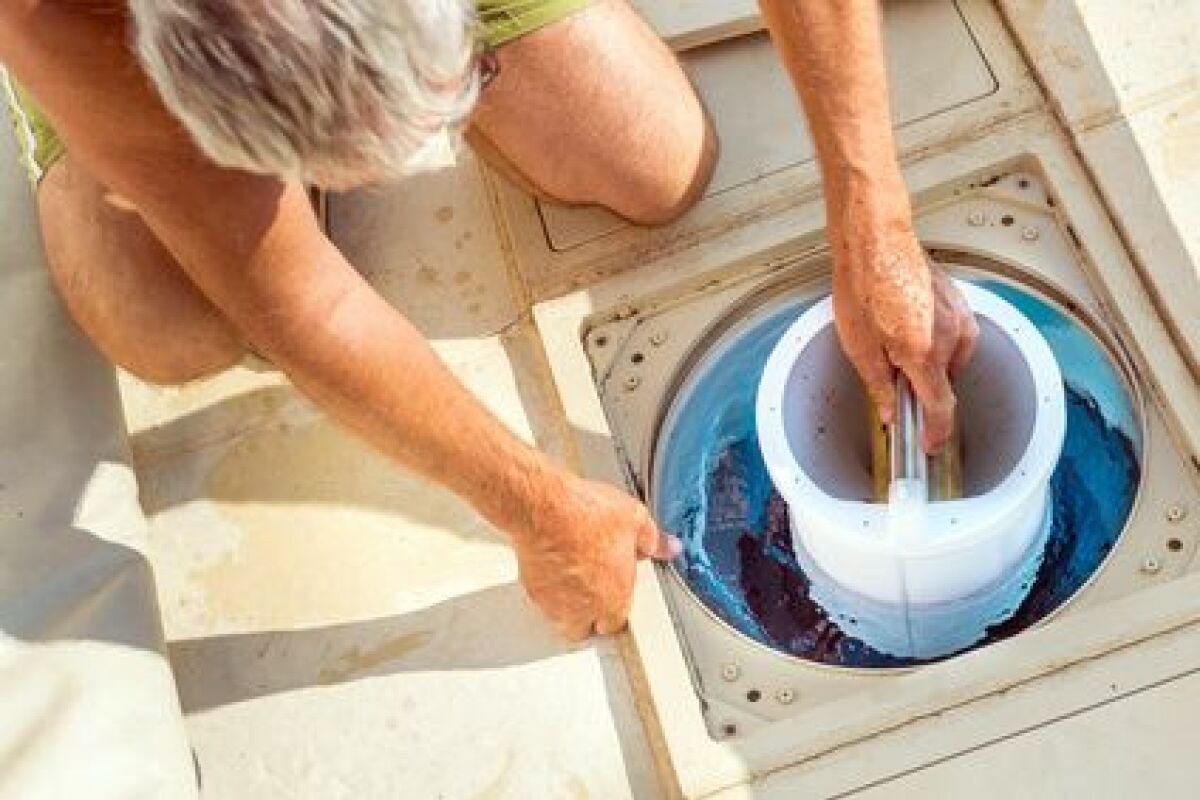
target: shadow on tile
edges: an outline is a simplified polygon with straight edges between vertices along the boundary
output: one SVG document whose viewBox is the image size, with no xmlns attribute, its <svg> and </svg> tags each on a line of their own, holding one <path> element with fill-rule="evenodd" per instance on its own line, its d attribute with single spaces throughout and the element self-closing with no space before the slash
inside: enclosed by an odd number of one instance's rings
<svg viewBox="0 0 1200 800">
<path fill-rule="evenodd" d="M 151 430 L 134 435 L 132 442 L 141 478 L 141 505 L 150 516 L 195 500 L 229 504 L 269 504 L 336 507 L 388 513 L 414 523 L 450 530 L 467 538 L 492 538 L 491 529 L 466 503 L 395 464 L 310 407 L 297 412 L 284 409 L 301 401 L 290 387 L 269 387 L 224 399 Z M 167 455 L 153 449 L 155 441 L 192 442 L 186 449 L 176 448 Z"/>
<path fill-rule="evenodd" d="M 589 648 L 595 649 L 602 675 L 601 684 L 579 685 L 579 691 L 603 691 L 617 731 L 623 764 L 640 797 L 660 797 L 652 758 L 616 640 L 608 637 L 575 647 L 562 643 L 528 600 L 520 586 L 511 582 L 448 599 L 431 607 L 392 617 L 307 629 L 218 636 L 170 643 L 169 652 L 184 712 L 190 715 L 277 694 L 405 673 L 488 672 L 553 660 Z M 571 724 L 569 716 L 562 720 L 567 729 Z"/>
<path fill-rule="evenodd" d="M 518 584 L 505 584 L 448 599 L 424 609 L 392 617 L 307 629 L 216 636 L 170 643 L 170 653 L 185 713 L 193 713 L 291 690 L 334 685 L 361 679 L 418 671 L 490 670 L 541 661 L 570 652 L 571 648 L 557 640 L 552 628 L 539 616 Z"/>
</svg>

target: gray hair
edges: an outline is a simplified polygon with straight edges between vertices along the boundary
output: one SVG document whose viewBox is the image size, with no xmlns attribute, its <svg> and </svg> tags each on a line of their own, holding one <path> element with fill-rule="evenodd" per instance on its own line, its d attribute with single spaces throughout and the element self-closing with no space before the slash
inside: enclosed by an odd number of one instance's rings
<svg viewBox="0 0 1200 800">
<path fill-rule="evenodd" d="M 476 26 L 472 11 L 459 0 L 131 0 L 139 57 L 169 110 L 179 118 L 203 152 L 222 166 L 337 187 L 360 182 L 363 178 L 402 175 L 427 167 L 429 151 L 458 133 L 478 93 L 479 81 L 474 59 Z"/>
</svg>

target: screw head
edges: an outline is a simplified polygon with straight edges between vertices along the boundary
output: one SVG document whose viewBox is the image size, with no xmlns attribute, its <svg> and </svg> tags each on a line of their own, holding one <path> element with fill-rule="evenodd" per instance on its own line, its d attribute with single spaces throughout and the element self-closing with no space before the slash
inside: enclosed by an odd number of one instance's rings
<svg viewBox="0 0 1200 800">
<path fill-rule="evenodd" d="M 1026 241 L 1032 242 L 1037 240 L 1040 236 L 1039 230 L 1031 226 L 1025 226 L 1021 232 L 1021 238 Z"/>
<path fill-rule="evenodd" d="M 1141 571 L 1146 574 L 1151 575 L 1156 574 L 1161 570 L 1161 565 L 1157 558 L 1150 556 L 1143 561 L 1141 567 Z"/>
<path fill-rule="evenodd" d="M 977 227 L 984 225 L 986 221 L 985 214 L 981 211 L 973 211 L 968 216 L 967 221 L 970 226 Z"/>
<path fill-rule="evenodd" d="M 792 703 L 796 698 L 796 692 L 792 689 L 789 688 L 780 690 L 776 694 L 776 699 L 780 704 L 787 705 Z"/>
<path fill-rule="evenodd" d="M 664 330 L 658 330 L 652 334 L 649 340 L 652 346 L 661 346 L 667 342 L 668 338 L 668 333 Z"/>
<path fill-rule="evenodd" d="M 641 383 L 640 377 L 636 375 L 628 375 L 623 382 L 623 386 L 626 391 L 631 392 L 637 389 Z"/>
<path fill-rule="evenodd" d="M 1187 507 L 1181 503 L 1170 505 L 1165 513 L 1165 518 L 1172 523 L 1177 523 L 1183 521 L 1187 516 Z"/>
<path fill-rule="evenodd" d="M 740 666 L 735 663 L 730 662 L 723 665 L 721 669 L 722 678 L 728 682 L 733 682 L 739 679 L 742 673 Z"/>
</svg>

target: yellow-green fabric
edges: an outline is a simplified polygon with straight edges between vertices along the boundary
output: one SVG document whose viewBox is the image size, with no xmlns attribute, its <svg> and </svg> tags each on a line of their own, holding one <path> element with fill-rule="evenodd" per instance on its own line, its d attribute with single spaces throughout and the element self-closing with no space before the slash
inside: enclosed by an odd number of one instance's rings
<svg viewBox="0 0 1200 800">
<path fill-rule="evenodd" d="M 497 47 L 566 17 L 590 4 L 594 0 L 477 0 L 477 13 L 483 32 L 483 37 L 489 46 Z M 10 80 L 9 91 L 5 93 L 8 98 L 9 110 L 33 180 L 37 181 L 66 150 L 48 119 L 29 95 L 19 84 Z"/>
<path fill-rule="evenodd" d="M 0 75 L 0 81 L 7 81 L 5 95 L 10 116 L 22 154 L 32 180 L 37 181 L 54 162 L 65 152 L 65 148 L 48 119 L 24 89 L 18 84 L 5 76 Z"/>
<path fill-rule="evenodd" d="M 497 47 L 566 17 L 590 4 L 593 0 L 477 0 L 476 7 L 478 17 L 483 29 L 485 41 L 492 47 Z"/>
</svg>

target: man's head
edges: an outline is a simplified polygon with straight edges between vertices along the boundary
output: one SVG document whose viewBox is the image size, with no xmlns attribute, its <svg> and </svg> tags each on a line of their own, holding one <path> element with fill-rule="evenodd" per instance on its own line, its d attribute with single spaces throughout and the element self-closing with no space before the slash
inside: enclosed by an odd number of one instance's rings
<svg viewBox="0 0 1200 800">
<path fill-rule="evenodd" d="M 141 61 L 164 100 L 206 154 L 218 164 L 336 188 L 419 170 L 425 153 L 461 125 L 479 91 L 475 65 L 475 25 L 471 11 L 461 0 L 131 0 Z"/>
</svg>

